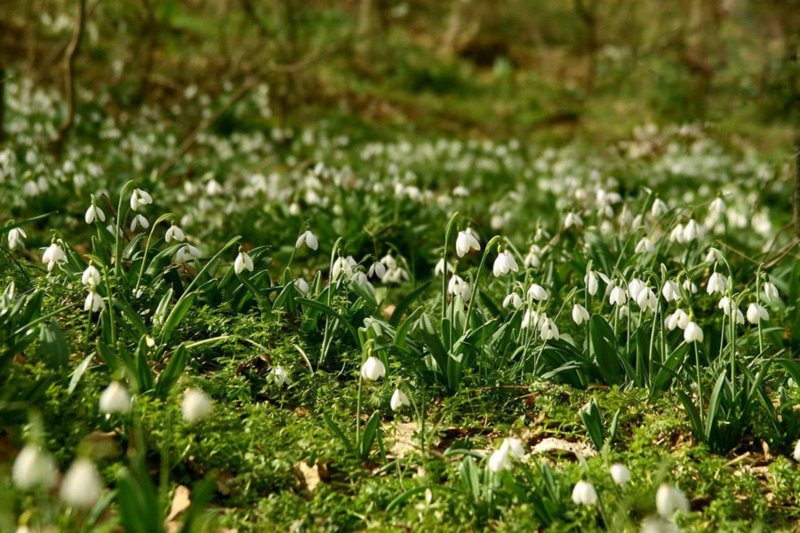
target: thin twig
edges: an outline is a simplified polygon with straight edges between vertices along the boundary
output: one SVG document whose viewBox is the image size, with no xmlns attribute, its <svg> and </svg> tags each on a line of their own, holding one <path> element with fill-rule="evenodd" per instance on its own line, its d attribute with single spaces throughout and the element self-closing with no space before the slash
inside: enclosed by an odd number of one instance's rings
<svg viewBox="0 0 800 533">
<path fill-rule="evenodd" d="M 53 145 L 54 151 L 57 156 L 60 156 L 65 137 L 74 124 L 75 114 L 75 82 L 74 69 L 75 59 L 80 48 L 85 26 L 86 10 L 86 0 L 78 0 L 78 13 L 75 28 L 71 39 L 66 50 L 65 61 L 65 96 L 67 104 L 67 115 L 64 121 L 58 129 Z"/>
</svg>

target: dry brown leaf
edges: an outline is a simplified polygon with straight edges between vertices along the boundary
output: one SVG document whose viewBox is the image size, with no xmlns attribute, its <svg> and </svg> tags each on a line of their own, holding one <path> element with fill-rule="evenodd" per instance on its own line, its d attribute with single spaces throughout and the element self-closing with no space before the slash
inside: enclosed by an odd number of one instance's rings
<svg viewBox="0 0 800 533">
<path fill-rule="evenodd" d="M 415 434 L 419 429 L 417 422 L 400 422 L 389 426 L 390 431 L 385 432 L 392 435 L 391 445 L 389 447 L 389 452 L 396 457 L 402 457 L 416 448 L 416 443 Z"/>
<path fill-rule="evenodd" d="M 190 496 L 190 489 L 185 486 L 181 485 L 177 487 L 173 496 L 170 512 L 167 518 L 167 522 L 172 522 L 182 513 L 188 509 L 191 503 Z"/>
<path fill-rule="evenodd" d="M 306 487 L 309 492 L 313 492 L 321 481 L 319 469 L 317 465 L 309 466 L 304 460 L 296 465 L 296 467 L 300 472 L 303 477 Z"/>
<path fill-rule="evenodd" d="M 576 456 L 591 457 L 597 455 L 597 451 L 585 444 L 577 442 L 572 442 L 561 439 L 550 437 L 542 440 L 533 447 L 532 453 L 537 454 L 555 452 L 564 452 L 572 454 Z"/>
</svg>

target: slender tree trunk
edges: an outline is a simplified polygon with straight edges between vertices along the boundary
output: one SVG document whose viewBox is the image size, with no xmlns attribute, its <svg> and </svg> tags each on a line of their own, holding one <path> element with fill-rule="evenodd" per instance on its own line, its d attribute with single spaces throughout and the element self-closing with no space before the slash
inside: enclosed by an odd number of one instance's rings
<svg viewBox="0 0 800 533">
<path fill-rule="evenodd" d="M 6 71 L 4 65 L 0 63 L 0 142 L 5 141 L 5 131 L 4 127 L 5 123 L 5 105 Z"/>
<path fill-rule="evenodd" d="M 67 114 L 64 121 L 59 128 L 55 139 L 53 143 L 53 150 L 57 158 L 60 157 L 65 138 L 74 123 L 75 115 L 75 82 L 74 69 L 75 59 L 79 50 L 84 31 L 86 14 L 86 0 L 78 0 L 78 11 L 75 28 L 71 39 L 68 45 L 65 56 L 65 97 L 67 104 Z"/>
</svg>

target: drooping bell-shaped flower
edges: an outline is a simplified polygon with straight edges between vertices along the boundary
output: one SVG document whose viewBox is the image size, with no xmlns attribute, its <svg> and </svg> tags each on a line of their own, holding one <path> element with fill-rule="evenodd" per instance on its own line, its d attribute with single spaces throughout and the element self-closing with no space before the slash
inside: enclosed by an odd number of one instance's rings
<svg viewBox="0 0 800 533">
<path fill-rule="evenodd" d="M 72 464 L 66 473 L 61 485 L 60 492 L 61 499 L 66 503 L 78 509 L 87 510 L 91 508 L 98 501 L 103 489 L 103 483 L 95 465 L 89 458 L 78 458 Z"/>
<path fill-rule="evenodd" d="M 459 257 L 462 257 L 471 251 L 478 251 L 481 249 L 481 245 L 474 232 L 469 229 L 468 230 L 460 231 L 457 236 L 456 243 L 456 252 Z"/>
<path fill-rule="evenodd" d="M 63 249 L 55 242 L 50 244 L 48 248 L 44 252 L 42 256 L 42 260 L 47 266 L 48 271 L 52 271 L 56 264 L 66 262 L 67 258 Z"/>
<path fill-rule="evenodd" d="M 125 387 L 120 382 L 114 381 L 104 390 L 100 397 L 99 404 L 100 411 L 105 414 L 122 413 L 129 413 L 131 406 L 131 398 L 129 393 Z"/>
<path fill-rule="evenodd" d="M 296 240 L 295 247 L 299 249 L 305 244 L 310 249 L 316 251 L 318 248 L 318 240 L 314 233 L 309 230 L 305 230 Z"/>
<path fill-rule="evenodd" d="M 628 483 L 631 477 L 631 473 L 629 469 L 623 464 L 616 463 L 611 465 L 609 469 L 610 474 L 615 484 L 622 486 Z"/>
<path fill-rule="evenodd" d="M 185 390 L 181 405 L 181 410 L 183 418 L 187 423 L 192 424 L 208 416 L 212 410 L 212 405 L 211 400 L 206 393 L 199 389 L 193 388 Z"/>
<path fill-rule="evenodd" d="M 374 356 L 369 356 L 362 366 L 360 372 L 362 379 L 369 381 L 375 381 L 385 376 L 386 372 L 385 366 L 381 360 Z"/>
<path fill-rule="evenodd" d="M 683 492 L 675 487 L 667 484 L 663 484 L 659 486 L 656 495 L 656 507 L 659 514 L 664 518 L 671 519 L 676 512 L 686 512 L 690 509 L 688 500 Z"/>
<path fill-rule="evenodd" d="M 688 343 L 699 342 L 703 342 L 704 337 L 702 329 L 694 321 L 690 321 L 684 330 L 684 340 Z"/>
<path fill-rule="evenodd" d="M 571 314 L 573 320 L 576 325 L 580 325 L 589 320 L 590 316 L 586 308 L 582 305 L 576 302 L 573 306 Z"/>
<path fill-rule="evenodd" d="M 393 411 L 399 411 L 404 407 L 410 405 L 410 401 L 408 397 L 404 392 L 399 389 L 395 389 L 390 400 L 390 406 Z"/>
<path fill-rule="evenodd" d="M 577 482 L 572 491 L 572 499 L 575 505 L 583 505 L 592 506 L 597 504 L 598 498 L 597 494 L 593 485 L 589 482 L 582 480 Z"/>
<path fill-rule="evenodd" d="M 133 211 L 138 211 L 141 206 L 149 205 L 153 203 L 152 196 L 147 192 L 141 189 L 136 188 L 133 191 L 130 198 L 130 206 Z"/>
<path fill-rule="evenodd" d="M 20 490 L 27 491 L 37 487 L 47 489 L 52 488 L 55 484 L 57 480 L 58 472 L 55 461 L 51 455 L 35 444 L 29 442 L 20 452 L 15 459 L 12 471 L 12 480 L 15 486 Z"/>
<path fill-rule="evenodd" d="M 519 270 L 518 266 L 512 254 L 508 251 L 504 251 L 499 253 L 493 265 L 493 273 L 495 277 L 503 276 L 511 272 L 517 273 Z"/>
<path fill-rule="evenodd" d="M 234 262 L 234 270 L 237 275 L 240 275 L 243 271 L 247 270 L 252 272 L 254 268 L 254 264 L 252 258 L 244 251 L 240 251 L 237 256 Z"/>
</svg>

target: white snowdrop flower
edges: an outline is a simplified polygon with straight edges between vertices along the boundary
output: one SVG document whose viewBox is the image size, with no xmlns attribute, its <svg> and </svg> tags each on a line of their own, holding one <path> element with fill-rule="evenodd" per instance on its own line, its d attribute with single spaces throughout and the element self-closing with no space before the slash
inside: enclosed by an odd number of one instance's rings
<svg viewBox="0 0 800 533">
<path fill-rule="evenodd" d="M 665 321 L 666 326 L 671 332 L 677 327 L 681 329 L 685 329 L 688 325 L 690 321 L 689 316 L 686 312 L 681 309 L 677 309 L 677 310 L 668 316 Z"/>
<path fill-rule="evenodd" d="M 524 265 L 529 268 L 538 268 L 541 264 L 541 248 L 534 244 L 530 248 L 528 253 L 524 259 Z"/>
<path fill-rule="evenodd" d="M 583 226 L 583 220 L 578 214 L 573 212 L 569 212 L 565 217 L 563 227 L 567 229 L 574 226 L 574 227 L 579 228 Z"/>
<path fill-rule="evenodd" d="M 548 299 L 548 293 L 541 285 L 534 283 L 528 289 L 527 293 L 527 297 L 535 301 L 543 301 Z"/>
<path fill-rule="evenodd" d="M 299 204 L 295 202 L 291 203 L 288 209 L 289 214 L 293 216 L 299 216 L 301 212 L 301 209 Z"/>
<path fill-rule="evenodd" d="M 590 316 L 586 308 L 582 305 L 576 302 L 573 306 L 571 315 L 573 320 L 576 325 L 580 325 L 589 320 Z"/>
<path fill-rule="evenodd" d="M 434 271 L 434 276 L 444 275 L 445 271 L 445 263 L 444 259 L 440 259 L 435 266 Z M 453 266 L 448 262 L 446 266 L 448 272 L 452 272 Z"/>
<path fill-rule="evenodd" d="M 664 201 L 659 198 L 656 198 L 653 203 L 650 212 L 653 218 L 658 218 L 664 215 L 669 211 L 669 207 Z"/>
<path fill-rule="evenodd" d="M 684 291 L 691 294 L 695 294 L 698 292 L 698 288 L 696 284 L 689 279 L 687 279 L 682 283 L 682 287 Z"/>
<path fill-rule="evenodd" d="M 513 292 L 505 297 L 503 301 L 503 308 L 511 307 L 517 309 L 522 305 L 523 301 L 521 297 L 517 293 Z"/>
<path fill-rule="evenodd" d="M 728 285 L 728 281 L 726 277 L 722 274 L 718 272 L 713 272 L 708 280 L 706 289 L 708 294 L 711 295 L 717 293 L 724 293 L 727 289 Z"/>
<path fill-rule="evenodd" d="M 635 301 L 640 293 L 647 285 L 641 280 L 637 278 L 633 278 L 627 285 L 627 289 L 628 295 L 631 299 Z"/>
<path fill-rule="evenodd" d="M 513 466 L 513 461 L 522 459 L 525 454 L 523 445 L 519 439 L 511 437 L 507 437 L 503 441 L 499 449 L 495 450 L 490 456 L 487 465 L 488 469 L 492 472 L 496 473 L 505 470 L 510 470 Z"/>
<path fill-rule="evenodd" d="M 172 242 L 173 240 L 177 242 L 184 242 L 186 238 L 185 234 L 182 229 L 174 224 L 172 224 L 167 230 L 165 234 L 165 241 L 168 243 Z"/>
<path fill-rule="evenodd" d="M 404 392 L 399 389 L 395 389 L 391 397 L 390 402 L 390 406 L 393 411 L 399 411 L 404 407 L 410 405 L 410 401 L 408 397 Z"/>
<path fill-rule="evenodd" d="M 709 213 L 710 213 L 716 216 L 720 216 L 724 214 L 726 210 L 726 205 L 724 201 L 721 197 L 716 197 L 709 205 Z"/>
<path fill-rule="evenodd" d="M 630 481 L 631 476 L 631 472 L 626 466 L 622 464 L 616 463 L 617 464 L 612 464 L 609 470 L 611 476 L 614 482 L 618 485 L 622 486 L 626 484 Z"/>
<path fill-rule="evenodd" d="M 239 275 L 246 270 L 252 272 L 254 269 L 254 264 L 252 259 L 249 254 L 243 251 L 240 251 L 237 256 L 234 262 L 234 270 L 237 275 Z"/>
<path fill-rule="evenodd" d="M 536 310 L 530 309 L 524 313 L 521 323 L 521 328 L 526 329 L 531 328 L 537 326 L 540 319 L 540 314 Z"/>
<path fill-rule="evenodd" d="M 221 185 L 215 180 L 211 179 L 206 185 L 206 194 L 210 196 L 216 196 L 222 193 L 223 189 Z"/>
<path fill-rule="evenodd" d="M 309 230 L 307 230 L 301 234 L 296 241 L 295 246 L 297 249 L 301 248 L 304 244 L 310 249 L 316 251 L 318 248 L 318 240 L 316 236 Z"/>
<path fill-rule="evenodd" d="M 148 229 L 150 225 L 149 221 L 141 214 L 136 214 L 133 218 L 130 225 L 130 232 L 136 232 L 137 228 L 140 227 L 144 230 Z"/>
<path fill-rule="evenodd" d="M 84 305 L 84 311 L 88 311 L 94 313 L 104 309 L 105 305 L 103 298 L 97 293 L 93 290 L 90 290 L 85 300 Z"/>
<path fill-rule="evenodd" d="M 207 394 L 201 390 L 196 388 L 189 388 L 184 393 L 181 405 L 182 418 L 190 425 L 210 415 L 212 411 L 212 405 L 211 400 Z"/>
<path fill-rule="evenodd" d="M 672 229 L 669 235 L 669 241 L 676 242 L 680 243 L 684 242 L 683 238 L 684 234 L 684 226 L 679 223 Z"/>
<path fill-rule="evenodd" d="M 67 258 L 65 252 L 58 244 L 52 243 L 44 252 L 42 256 L 42 260 L 47 266 L 47 271 L 52 271 L 56 264 L 66 262 Z"/>
<path fill-rule="evenodd" d="M 198 248 L 189 244 L 186 244 L 177 250 L 176 255 L 176 259 L 178 263 L 185 263 L 196 260 L 200 258 L 201 254 Z"/>
<path fill-rule="evenodd" d="M 667 302 L 678 301 L 680 298 L 680 288 L 677 282 L 671 280 L 667 280 L 662 288 L 661 294 Z"/>
<path fill-rule="evenodd" d="M 89 206 L 89 207 L 85 213 L 84 219 L 87 224 L 92 224 L 96 219 L 100 222 L 105 222 L 106 218 L 105 213 L 98 207 L 93 204 Z"/>
<path fill-rule="evenodd" d="M 620 306 L 624 305 L 627 301 L 627 295 L 625 291 L 620 287 L 614 286 L 610 292 L 609 296 L 609 300 L 610 304 Z"/>
<path fill-rule="evenodd" d="M 635 299 L 638 306 L 642 309 L 650 309 L 653 313 L 657 308 L 657 298 L 653 290 L 648 287 L 644 287 L 644 288 L 640 290 Z"/>
<path fill-rule="evenodd" d="M 448 293 L 454 296 L 458 296 L 465 302 L 471 298 L 471 289 L 470 284 L 457 275 L 453 275 L 449 281 L 448 286 Z"/>
<path fill-rule="evenodd" d="M 508 251 L 504 251 L 499 253 L 493 265 L 493 274 L 496 278 L 508 274 L 510 271 L 515 273 L 519 271 L 518 266 L 512 254 Z"/>
<path fill-rule="evenodd" d="M 340 256 L 334 261 L 331 273 L 332 279 L 338 279 L 342 274 L 349 278 L 353 273 L 353 267 L 347 259 L 347 258 Z"/>
<path fill-rule="evenodd" d="M 635 253 L 651 253 L 655 251 L 655 246 L 649 238 L 643 237 L 637 244 L 635 248 Z"/>
<path fill-rule="evenodd" d="M 702 237 L 704 232 L 704 228 L 693 219 L 690 219 L 685 225 L 683 229 L 683 242 L 690 242 Z"/>
<path fill-rule="evenodd" d="M 748 321 L 752 324 L 756 324 L 763 320 L 769 320 L 769 315 L 767 311 L 764 307 L 757 303 L 754 302 L 749 304 L 746 315 Z"/>
<path fill-rule="evenodd" d="M 506 470 L 510 470 L 513 466 L 509 450 L 502 446 L 493 452 L 490 456 L 487 462 L 487 467 L 490 472 L 497 473 Z"/>
<path fill-rule="evenodd" d="M 676 524 L 670 520 L 666 520 L 657 516 L 651 516 L 644 519 L 641 524 L 641 533 L 680 533 L 680 530 Z"/>
<path fill-rule="evenodd" d="M 101 276 L 99 271 L 94 265 L 90 264 L 82 273 L 81 281 L 84 286 L 91 287 L 96 287 L 100 284 L 101 280 Z"/>
<path fill-rule="evenodd" d="M 478 251 L 482 248 L 474 233 L 469 229 L 459 232 L 456 241 L 456 251 L 458 256 L 462 257 L 471 251 Z"/>
<path fill-rule="evenodd" d="M 540 335 L 541 339 L 545 341 L 553 339 L 557 340 L 559 337 L 559 331 L 555 323 L 552 319 L 548 318 L 543 320 L 540 328 Z"/>
<path fill-rule="evenodd" d="M 103 483 L 95 465 L 89 458 L 78 458 L 72 464 L 66 473 L 61 485 L 60 492 L 61 499 L 66 503 L 74 507 L 85 510 L 90 509 L 98 500 L 103 489 Z"/>
<path fill-rule="evenodd" d="M 386 274 L 386 266 L 380 261 L 373 262 L 368 271 L 368 276 L 371 277 L 375 276 L 382 280 Z"/>
<path fill-rule="evenodd" d="M 290 383 L 291 382 L 290 378 L 289 373 L 286 368 L 281 366 L 277 366 L 272 369 L 271 374 L 271 379 L 277 386 L 282 387 Z"/>
<path fill-rule="evenodd" d="M 795 461 L 800 462 L 800 438 L 796 443 L 794 448 L 792 457 L 793 457 Z"/>
<path fill-rule="evenodd" d="M 689 512 L 689 503 L 684 493 L 678 489 L 668 484 L 663 484 L 659 486 L 656 495 L 656 507 L 659 514 L 664 518 L 671 519 L 676 512 Z"/>
<path fill-rule="evenodd" d="M 299 278 L 295 280 L 295 286 L 301 293 L 306 294 L 307 294 L 310 288 L 308 282 L 303 278 Z"/>
<path fill-rule="evenodd" d="M 688 343 L 699 342 L 703 342 L 704 337 L 702 329 L 693 321 L 690 321 L 684 329 L 684 340 Z"/>
<path fill-rule="evenodd" d="M 597 293 L 598 289 L 598 278 L 596 272 L 591 271 L 586 274 L 584 279 L 587 289 L 588 293 L 593 296 Z"/>
<path fill-rule="evenodd" d="M 121 238 L 123 237 L 123 233 L 122 228 L 115 225 L 115 224 L 111 223 L 106 226 L 106 230 L 112 235 L 116 235 L 120 237 Z"/>
<path fill-rule="evenodd" d="M 58 473 L 55 461 L 52 456 L 33 443 L 28 443 L 20 452 L 15 459 L 12 471 L 12 481 L 17 488 L 23 491 L 27 491 L 37 487 L 45 489 L 51 488 L 56 484 Z"/>
<path fill-rule="evenodd" d="M 141 189 L 136 188 L 132 193 L 130 199 L 130 206 L 132 210 L 137 211 L 139 210 L 139 207 L 152 204 L 153 200 L 149 193 Z"/>
<path fill-rule="evenodd" d="M 129 392 L 121 383 L 114 381 L 102 393 L 99 400 L 99 408 L 101 412 L 105 414 L 122 413 L 129 413 L 131 406 L 131 398 Z"/>
<path fill-rule="evenodd" d="M 24 241 L 27 237 L 26 232 L 22 228 L 16 227 L 10 230 L 8 234 L 8 245 L 10 250 L 12 250 L 24 248 Z"/>
<path fill-rule="evenodd" d="M 762 286 L 762 299 L 768 304 L 777 304 L 780 300 L 780 296 L 778 290 L 774 284 L 770 282 L 764 282 Z"/>
<path fill-rule="evenodd" d="M 362 366 L 360 372 L 362 379 L 369 381 L 376 381 L 381 378 L 385 377 L 386 371 L 385 366 L 381 360 L 374 356 L 369 356 Z"/>
<path fill-rule="evenodd" d="M 587 481 L 581 480 L 574 487 L 572 493 L 572 499 L 575 505 L 583 505 L 592 506 L 596 504 L 598 500 L 597 494 L 593 485 Z"/>
<path fill-rule="evenodd" d="M 369 281 L 367 276 L 364 272 L 360 271 L 354 271 L 350 277 L 350 281 L 356 285 L 366 289 L 369 291 L 373 291 L 374 289 L 373 285 Z"/>
<path fill-rule="evenodd" d="M 469 196 L 469 190 L 465 187 L 463 185 L 459 185 L 454 188 L 452 192 L 453 196 L 465 198 Z"/>
</svg>

